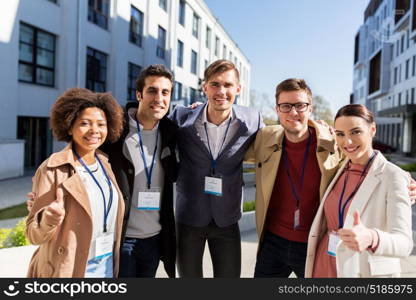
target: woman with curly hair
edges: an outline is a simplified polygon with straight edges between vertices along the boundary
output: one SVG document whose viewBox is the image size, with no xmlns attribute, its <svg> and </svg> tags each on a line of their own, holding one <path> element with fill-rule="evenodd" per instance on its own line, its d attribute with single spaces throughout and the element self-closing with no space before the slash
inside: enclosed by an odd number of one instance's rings
<svg viewBox="0 0 416 300">
<path fill-rule="evenodd" d="M 112 143 L 119 138 L 123 127 L 123 113 L 121 108 L 110 94 L 101 94 L 77 87 L 66 91 L 58 98 L 51 110 L 51 128 L 58 141 L 64 141 L 69 143 L 62 151 L 52 154 L 38 169 L 33 179 L 33 191 L 35 195 L 35 201 L 27 219 L 26 233 L 31 243 L 39 246 L 32 258 L 29 266 L 28 277 L 115 277 L 118 273 L 119 250 L 124 210 L 124 203 L 113 173 L 105 155 L 97 149 L 107 140 Z"/>
</svg>

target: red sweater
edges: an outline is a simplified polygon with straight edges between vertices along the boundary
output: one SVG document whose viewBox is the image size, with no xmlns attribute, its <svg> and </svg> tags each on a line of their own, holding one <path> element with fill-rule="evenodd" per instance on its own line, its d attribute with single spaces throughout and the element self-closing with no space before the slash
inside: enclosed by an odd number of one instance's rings
<svg viewBox="0 0 416 300">
<path fill-rule="evenodd" d="M 312 139 L 309 148 L 309 152 L 304 177 L 302 190 L 300 190 L 300 181 L 305 152 L 308 142 L 308 138 L 298 143 L 293 143 L 284 138 L 285 150 L 282 154 L 275 182 L 269 204 L 266 220 L 266 229 L 272 233 L 288 240 L 298 242 L 307 242 L 309 231 L 318 208 L 320 197 L 319 192 L 321 175 L 316 155 L 317 141 L 316 134 L 314 128 L 310 128 Z M 294 216 L 296 208 L 296 199 L 291 191 L 289 178 L 287 173 L 283 155 L 287 155 L 287 159 L 289 167 L 289 171 L 294 187 L 300 198 L 300 226 L 294 230 Z"/>
</svg>

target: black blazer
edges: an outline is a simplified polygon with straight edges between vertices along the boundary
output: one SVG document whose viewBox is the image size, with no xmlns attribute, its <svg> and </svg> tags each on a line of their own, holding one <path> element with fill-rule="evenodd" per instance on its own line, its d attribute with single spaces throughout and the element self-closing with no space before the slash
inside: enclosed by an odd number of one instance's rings
<svg viewBox="0 0 416 300">
<path fill-rule="evenodd" d="M 175 224 L 173 206 L 173 184 L 176 180 L 177 174 L 177 161 L 175 152 L 176 144 L 176 137 L 177 125 L 175 124 L 165 116 L 159 123 L 159 127 L 161 135 L 161 163 L 165 174 L 160 213 L 161 233 L 160 231 L 161 255 L 160 259 L 164 262 L 164 267 L 169 277 L 175 277 L 176 245 L 176 241 Z M 126 105 L 125 112 L 125 125 L 122 135 L 118 141 L 112 144 L 107 143 L 102 146 L 102 150 L 109 156 L 109 161 L 124 199 L 126 208 L 123 221 L 122 242 L 124 241 L 131 205 L 134 182 L 134 166 L 123 154 L 123 145 L 129 130 L 127 111 L 131 108 L 138 108 L 138 102 L 130 102 Z"/>
</svg>

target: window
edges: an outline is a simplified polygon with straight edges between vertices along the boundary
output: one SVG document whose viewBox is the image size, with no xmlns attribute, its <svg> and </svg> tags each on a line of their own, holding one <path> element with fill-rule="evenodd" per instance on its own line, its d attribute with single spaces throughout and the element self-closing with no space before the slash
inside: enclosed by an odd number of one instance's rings
<svg viewBox="0 0 416 300">
<path fill-rule="evenodd" d="M 407 40 L 407 46 L 406 44 L 407 48 L 406 46 L 407 50 L 410 46 L 410 30 L 407 30 L 406 34 Z"/>
<path fill-rule="evenodd" d="M 87 49 L 87 65 L 86 84 L 86 88 L 96 92 L 106 92 L 106 82 L 107 60 L 107 55 L 104 53 L 89 47 Z"/>
<path fill-rule="evenodd" d="M 180 0 L 179 3 L 179 14 L 178 16 L 179 20 L 178 20 L 181 25 L 185 26 L 185 10 L 186 4 L 184 0 Z"/>
<path fill-rule="evenodd" d="M 412 64 L 412 76 L 415 76 L 416 74 L 416 54 L 414 57 L 413 55 Z"/>
<path fill-rule="evenodd" d="M 130 26 L 129 41 L 139 46 L 140 47 L 142 47 L 143 31 L 143 23 L 144 19 L 143 14 L 140 10 L 137 9 L 133 6 L 131 6 L 131 13 Z"/>
<path fill-rule="evenodd" d="M 54 86 L 55 62 L 55 36 L 40 29 L 20 22 L 19 49 L 19 64 L 18 75 L 19 81 L 43 85 L 50 86 Z"/>
<path fill-rule="evenodd" d="M 381 51 L 371 59 L 370 64 L 369 89 L 368 93 L 371 94 L 374 92 L 378 91 L 380 88 L 380 82 L 381 62 Z"/>
<path fill-rule="evenodd" d="M 231 50 L 229 53 L 229 61 L 233 62 L 232 61 L 233 59 L 233 54 Z"/>
<path fill-rule="evenodd" d="M 174 95 L 174 99 L 176 100 L 180 100 L 182 97 L 182 84 L 176 81 L 175 80 Z"/>
<path fill-rule="evenodd" d="M 397 75 L 398 68 L 396 66 L 394 69 L 394 81 L 393 81 L 395 86 L 396 83 L 397 85 L 397 81 L 398 75 L 397 77 L 398 73 Z"/>
<path fill-rule="evenodd" d="M 354 64 L 358 62 L 359 56 L 359 44 L 360 36 L 358 32 L 356 36 L 355 37 L 354 57 Z"/>
<path fill-rule="evenodd" d="M 136 80 L 138 77 L 140 73 L 142 68 L 138 65 L 129 62 L 128 65 L 128 77 L 127 96 L 127 100 L 130 101 L 136 101 Z"/>
<path fill-rule="evenodd" d="M 192 50 L 191 55 L 191 73 L 196 75 L 197 73 L 197 54 L 196 52 Z"/>
<path fill-rule="evenodd" d="M 197 96 L 196 89 L 192 88 L 190 88 L 190 104 L 191 104 L 198 101 Z"/>
<path fill-rule="evenodd" d="M 223 59 L 226 59 L 227 57 L 227 49 L 226 45 L 223 45 Z"/>
<path fill-rule="evenodd" d="M 206 28 L 206 38 L 205 42 L 206 48 L 211 49 L 211 32 L 212 32 L 210 27 L 208 25 Z"/>
<path fill-rule="evenodd" d="M 401 37 L 401 48 L 400 53 L 403 53 L 404 51 L 405 36 L 405 35 L 404 33 Z"/>
<path fill-rule="evenodd" d="M 405 74 L 405 79 L 406 81 L 409 77 L 410 61 L 410 59 L 408 59 L 407 61 L 406 59 Z"/>
<path fill-rule="evenodd" d="M 200 18 L 194 11 L 193 18 L 193 22 L 192 31 L 193 37 L 194 35 L 197 39 L 199 36 L 199 26 Z"/>
<path fill-rule="evenodd" d="M 415 94 L 415 88 L 412 88 L 411 91 L 411 104 L 415 104 L 414 100 Z"/>
<path fill-rule="evenodd" d="M 401 106 L 402 105 L 401 100 L 402 93 L 400 92 L 399 91 L 398 98 L 398 106 Z"/>
<path fill-rule="evenodd" d="M 396 44 L 396 57 L 399 56 L 400 46 L 400 39 L 397 39 Z"/>
<path fill-rule="evenodd" d="M 402 65 L 400 64 L 398 68 L 398 82 L 400 83 L 402 80 Z"/>
<path fill-rule="evenodd" d="M 411 4 L 409 0 L 396 0 L 396 4 L 394 12 L 395 12 L 395 24 L 397 24 L 401 19 L 410 9 Z"/>
<path fill-rule="evenodd" d="M 178 40 L 177 49 L 177 66 L 182 67 L 183 67 L 183 59 L 184 49 L 184 45 L 182 41 Z"/>
<path fill-rule="evenodd" d="M 165 11 L 167 11 L 167 0 L 159 0 L 159 6 Z"/>
<path fill-rule="evenodd" d="M 214 51 L 215 56 L 219 57 L 217 56 L 219 56 L 220 48 L 220 41 L 218 37 L 216 35 L 215 42 L 215 51 L 214 49 L 215 53 Z"/>
<path fill-rule="evenodd" d="M 406 97 L 405 104 L 409 104 L 409 90 L 406 90 Z"/>
<path fill-rule="evenodd" d="M 166 30 L 159 26 L 158 29 L 158 37 L 156 53 L 157 57 L 164 59 L 165 57 L 166 38 Z"/>
<path fill-rule="evenodd" d="M 89 7 L 88 8 L 88 21 L 89 21 L 105 29 L 109 28 L 108 27 L 109 7 L 109 0 L 89 0 L 88 3 Z"/>
<path fill-rule="evenodd" d="M 208 68 L 208 64 L 209 64 L 208 60 L 204 60 L 204 69 L 207 69 Z"/>
</svg>

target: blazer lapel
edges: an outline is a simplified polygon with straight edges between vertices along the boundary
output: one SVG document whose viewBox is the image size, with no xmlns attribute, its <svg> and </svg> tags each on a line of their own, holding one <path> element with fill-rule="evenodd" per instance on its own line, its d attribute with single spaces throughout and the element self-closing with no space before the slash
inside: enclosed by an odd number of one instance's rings
<svg viewBox="0 0 416 300">
<path fill-rule="evenodd" d="M 373 162 L 365 178 L 353 199 L 352 198 L 351 204 L 348 210 L 346 218 L 345 217 L 344 227 L 349 228 L 353 227 L 353 214 L 356 210 L 362 215 L 366 205 L 372 194 L 381 181 L 377 176 L 382 173 L 382 169 L 384 168 L 386 160 L 378 153 Z"/>
<path fill-rule="evenodd" d="M 192 134 L 188 135 L 187 134 L 187 138 L 191 138 L 193 139 L 193 143 L 197 145 L 207 156 L 210 156 L 209 152 L 203 141 L 200 136 L 195 126 L 195 123 L 199 116 L 203 113 L 204 109 L 207 105 L 208 104 L 203 104 L 205 105 L 200 105 L 189 113 L 188 119 L 186 121 L 183 125 L 183 130 L 188 130 L 192 132 Z"/>
</svg>

